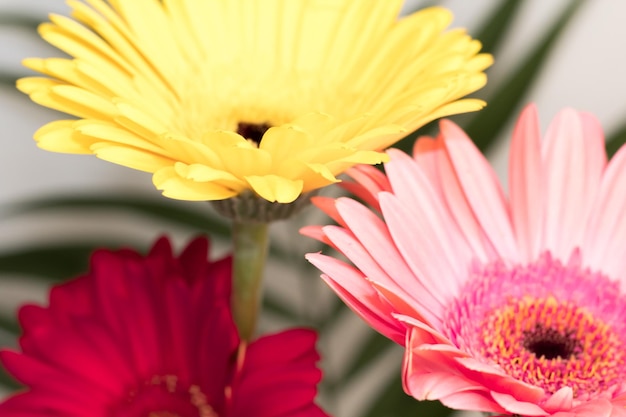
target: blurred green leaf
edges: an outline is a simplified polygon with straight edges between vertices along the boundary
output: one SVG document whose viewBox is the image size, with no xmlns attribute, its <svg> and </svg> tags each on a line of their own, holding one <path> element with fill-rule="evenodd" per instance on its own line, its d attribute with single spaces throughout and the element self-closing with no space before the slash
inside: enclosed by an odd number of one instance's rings
<svg viewBox="0 0 626 417">
<path fill-rule="evenodd" d="M 316 325 L 320 332 L 324 331 L 329 327 L 336 322 L 340 315 L 345 312 L 348 308 L 345 304 L 339 297 L 333 298 L 333 303 L 324 316 Z"/>
<path fill-rule="evenodd" d="M 612 134 L 606 139 L 606 148 L 608 156 L 612 157 L 626 141 L 626 124 L 625 124 L 619 128 Z"/>
<path fill-rule="evenodd" d="M 185 226 L 197 231 L 209 233 L 213 236 L 230 237 L 230 228 L 227 221 L 211 213 L 209 205 L 205 205 L 206 211 L 202 212 L 196 209 L 186 208 L 184 202 L 171 202 L 165 199 L 159 200 L 144 197 L 113 195 L 99 196 L 76 196 L 43 198 L 15 205 L 9 213 L 13 215 L 20 215 L 55 210 L 108 210 L 112 209 L 126 211 L 157 220 L 163 221 L 180 226 Z"/>
<path fill-rule="evenodd" d="M 388 417 L 406 416 L 419 417 L 417 416 L 440 417 L 445 417 L 451 414 L 454 410 L 449 409 L 437 401 L 418 401 L 404 393 L 399 375 L 401 375 L 399 368 L 394 374 L 394 377 L 377 396 L 372 399 L 371 408 L 361 417 L 379 417 L 390 416 Z"/>
<path fill-rule="evenodd" d="M 373 360 L 381 355 L 389 349 L 394 346 L 394 343 L 385 337 L 372 330 L 365 343 L 357 347 L 356 351 L 351 355 L 352 361 L 347 367 L 345 372 L 337 382 L 338 387 L 347 383 L 352 378 L 357 375 L 369 365 Z"/>
<path fill-rule="evenodd" d="M 519 8 L 523 2 L 522 0 L 506 0 L 499 3 L 499 7 L 494 8 L 493 12 L 482 22 L 480 29 L 475 33 L 474 38 L 478 39 L 482 44 L 481 51 L 487 53 L 493 53 L 498 49 L 506 34 L 509 30 Z"/>
<path fill-rule="evenodd" d="M 271 295 L 266 293 L 263 297 L 263 311 L 272 313 L 281 317 L 287 319 L 294 321 L 299 317 L 299 313 L 291 310 L 283 303 L 275 299 L 273 299 Z"/>
<path fill-rule="evenodd" d="M 478 147 L 483 151 L 487 150 L 497 137 L 525 96 L 546 60 L 559 37 L 583 2 L 582 0 L 573 0 L 567 4 L 550 29 L 530 53 L 522 62 L 520 66 L 502 82 L 495 94 L 487 99 L 489 105 L 477 114 L 465 128 L 466 132 L 475 142 Z"/>
<path fill-rule="evenodd" d="M 49 197 L 18 203 L 7 209 L 7 216 L 20 216 L 30 214 L 39 214 L 54 211 L 77 211 L 84 212 L 88 211 L 117 210 L 133 213 L 140 216 L 188 228 L 195 231 L 208 234 L 213 238 L 230 239 L 230 221 L 213 212 L 208 203 L 204 205 L 205 211 L 197 210 L 201 205 L 187 202 L 122 195 L 107 195 L 87 196 L 81 195 L 79 196 Z M 306 266 L 309 266 L 303 259 L 303 254 L 290 246 L 279 245 L 274 241 L 270 248 L 270 255 L 292 264 L 297 261 Z"/>
<path fill-rule="evenodd" d="M 34 16 L 20 13 L 11 12 L 3 11 L 0 15 L 0 26 L 5 26 L 23 28 L 27 30 L 32 32 L 36 32 L 37 28 L 42 21 Z"/>
<path fill-rule="evenodd" d="M 10 376 L 7 373 L 0 365 L 0 385 L 9 390 L 15 390 L 21 387 L 21 385 L 17 382 Z"/>
<path fill-rule="evenodd" d="M 101 243 L 77 243 L 42 245 L 21 249 L 16 249 L 9 252 L 0 254 L 0 274 L 23 274 L 51 281 L 58 281 L 76 276 L 86 271 L 91 253 L 98 248 L 107 247 L 118 247 L 122 245 L 116 244 L 109 245 Z"/>
<path fill-rule="evenodd" d="M 0 313 L 0 328 L 4 330 L 9 333 L 16 335 L 20 333 L 21 331 L 20 327 L 14 314 Z"/>
<path fill-rule="evenodd" d="M 8 72 L 0 72 L 0 84 L 3 84 L 9 86 L 14 87 L 18 79 L 24 76 L 24 74 L 20 74 Z"/>
</svg>

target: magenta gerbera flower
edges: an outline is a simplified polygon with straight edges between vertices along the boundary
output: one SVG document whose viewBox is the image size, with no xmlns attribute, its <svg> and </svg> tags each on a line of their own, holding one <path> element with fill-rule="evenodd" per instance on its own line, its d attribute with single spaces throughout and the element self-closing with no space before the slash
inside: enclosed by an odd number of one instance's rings
<svg viewBox="0 0 626 417">
<path fill-rule="evenodd" d="M 375 209 L 371 210 L 351 199 L 318 199 L 316 203 L 336 220 L 340 226 L 310 227 L 303 232 L 329 243 L 343 253 L 354 265 L 320 254 L 308 254 L 308 259 L 324 272 L 323 279 L 362 317 L 376 329 L 406 347 L 403 375 L 405 390 L 419 400 L 439 400 L 449 407 L 510 415 L 537 416 L 626 416 L 626 296 L 621 282 L 626 280 L 626 148 L 622 148 L 608 164 L 602 130 L 594 117 L 569 109 L 558 114 L 541 142 L 536 110 L 531 106 L 523 112 L 512 137 L 509 176 L 510 195 L 507 199 L 490 165 L 460 128 L 448 121 L 442 121 L 440 137 L 419 139 L 412 157 L 390 149 L 391 160 L 386 166 L 386 176 L 370 167 L 350 171 L 356 182 L 349 187 Z"/>
<path fill-rule="evenodd" d="M 315 334 L 310 330 L 297 329 L 262 337 L 246 346 L 240 343 L 229 307 L 231 267 L 231 259 L 227 258 L 214 262 L 207 261 L 208 240 L 194 240 L 179 257 L 173 257 L 169 241 L 161 238 L 145 258 L 130 250 L 115 252 L 102 250 L 93 254 L 90 273 L 51 290 L 49 307 L 24 306 L 19 314 L 24 333 L 20 340 L 21 352 L 3 351 L 0 356 L 4 367 L 27 388 L 0 405 L 0 416 L 5 417 L 41 416 L 88 417 L 322 417 L 327 415 L 313 403 L 321 373 L 316 367 Z"/>
</svg>

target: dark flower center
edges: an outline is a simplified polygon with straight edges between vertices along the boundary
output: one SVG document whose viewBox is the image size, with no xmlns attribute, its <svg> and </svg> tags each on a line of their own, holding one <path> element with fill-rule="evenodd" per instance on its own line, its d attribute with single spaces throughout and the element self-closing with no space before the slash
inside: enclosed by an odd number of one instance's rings
<svg viewBox="0 0 626 417">
<path fill-rule="evenodd" d="M 266 123 L 258 124 L 252 123 L 248 123 L 240 122 L 237 127 L 237 133 L 247 139 L 252 141 L 256 144 L 259 145 L 263 136 L 268 129 L 273 126 Z"/>
<path fill-rule="evenodd" d="M 547 328 L 537 324 L 534 330 L 524 331 L 523 347 L 527 350 L 532 353 L 538 358 L 544 357 L 548 360 L 558 358 L 567 359 L 582 348 L 580 343 L 570 332 L 564 333 L 552 328 Z"/>
</svg>

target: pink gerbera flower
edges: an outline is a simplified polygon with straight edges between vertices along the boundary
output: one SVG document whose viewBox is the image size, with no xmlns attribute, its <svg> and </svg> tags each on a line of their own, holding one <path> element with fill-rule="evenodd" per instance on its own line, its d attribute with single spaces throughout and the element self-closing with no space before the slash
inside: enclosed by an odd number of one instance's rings
<svg viewBox="0 0 626 417">
<path fill-rule="evenodd" d="M 341 225 L 308 228 L 303 231 L 334 246 L 356 266 L 319 254 L 308 254 L 308 259 L 324 272 L 323 279 L 362 317 L 376 329 L 406 347 L 403 376 L 405 390 L 419 400 L 439 400 L 449 407 L 512 415 L 537 416 L 626 416 L 626 294 L 621 286 L 626 277 L 626 148 L 622 148 L 607 165 L 602 129 L 594 117 L 570 109 L 562 111 L 551 124 L 541 144 L 536 109 L 530 106 L 523 112 L 512 137 L 509 177 L 510 198 L 506 198 L 491 167 L 463 131 L 451 122 L 442 120 L 439 138 L 422 138 L 416 143 L 413 158 L 390 149 L 391 162 L 385 165 L 387 176 L 369 167 L 351 171 L 356 182 L 348 186 L 373 207 L 374 211 L 351 199 L 318 199 L 316 203 Z"/>
<path fill-rule="evenodd" d="M 19 314 L 24 333 L 20 340 L 21 352 L 3 351 L 0 356 L 6 369 L 28 388 L 0 405 L 1 417 L 50 416 L 79 417 L 299 417 L 323 417 L 325 413 L 313 403 L 321 373 L 316 367 L 315 334 L 308 330 L 298 329 L 260 338 L 246 346 L 241 344 L 229 309 L 231 258 L 226 258 L 213 263 L 206 260 L 208 242 L 205 238 L 193 241 L 178 258 L 173 257 L 169 241 L 161 238 L 145 258 L 130 250 L 115 252 L 102 250 L 93 254 L 90 273 L 51 290 L 49 307 L 24 306 Z"/>
</svg>

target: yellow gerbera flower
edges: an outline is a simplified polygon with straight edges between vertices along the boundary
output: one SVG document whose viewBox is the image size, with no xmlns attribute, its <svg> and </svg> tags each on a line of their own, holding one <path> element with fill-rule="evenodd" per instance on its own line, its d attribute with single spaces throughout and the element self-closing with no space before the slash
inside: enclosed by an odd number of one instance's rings
<svg viewBox="0 0 626 417">
<path fill-rule="evenodd" d="M 31 77 L 20 80 L 17 87 L 39 104 L 79 117 L 75 120 L 52 121 L 34 134 L 40 148 L 58 152 L 94 154 L 103 159 L 153 174 L 153 183 L 168 197 L 186 200 L 223 200 L 250 190 L 267 201 L 289 203 L 308 192 L 338 181 L 336 176 L 355 163 L 373 164 L 386 160 L 382 150 L 429 121 L 446 115 L 477 110 L 484 104 L 476 99 L 458 99 L 482 87 L 487 79 L 482 71 L 492 63 L 490 55 L 478 54 L 481 45 L 460 30 L 445 31 L 452 15 L 443 8 L 430 8 L 398 20 L 401 0 L 68 0 L 73 19 L 57 15 L 39 28 L 44 39 L 74 58 L 26 59 L 25 65 L 52 78 Z"/>
</svg>

